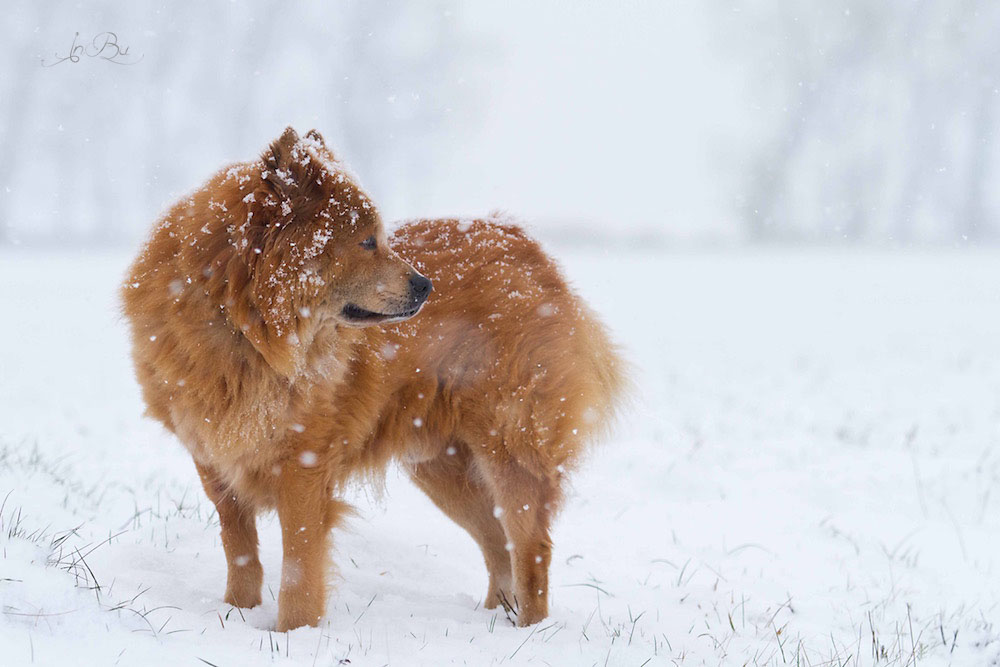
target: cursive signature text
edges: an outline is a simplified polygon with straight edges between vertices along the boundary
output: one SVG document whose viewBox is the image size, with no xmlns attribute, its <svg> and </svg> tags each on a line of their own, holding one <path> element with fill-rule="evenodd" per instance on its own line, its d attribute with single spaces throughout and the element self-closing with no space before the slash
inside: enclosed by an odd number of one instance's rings
<svg viewBox="0 0 1000 667">
<path fill-rule="evenodd" d="M 98 58 L 119 65 L 133 65 L 142 60 L 142 56 L 135 57 L 129 53 L 129 47 L 119 43 L 119 39 L 116 33 L 108 31 L 95 35 L 89 44 L 79 43 L 79 32 L 75 33 L 70 49 L 66 55 L 55 54 L 55 60 L 48 62 L 42 59 L 42 66 L 51 67 L 65 62 L 78 63 L 83 58 Z"/>
</svg>

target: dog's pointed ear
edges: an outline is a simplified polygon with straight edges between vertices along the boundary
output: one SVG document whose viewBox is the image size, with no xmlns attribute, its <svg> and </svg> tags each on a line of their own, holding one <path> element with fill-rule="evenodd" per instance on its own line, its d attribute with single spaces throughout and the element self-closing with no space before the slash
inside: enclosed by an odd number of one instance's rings
<svg viewBox="0 0 1000 667">
<path fill-rule="evenodd" d="M 278 138 L 274 140 L 262 156 L 266 166 L 272 169 L 288 169 L 293 161 L 293 153 L 297 144 L 299 144 L 300 138 L 294 129 L 289 125 Z"/>
<path fill-rule="evenodd" d="M 307 138 L 318 143 L 321 147 L 326 148 L 325 142 L 321 134 L 315 129 L 310 129 L 306 134 L 306 138 Z"/>
<path fill-rule="evenodd" d="M 305 138 L 310 145 L 317 153 L 321 159 L 337 160 L 332 150 L 327 146 L 323 137 L 315 128 L 306 133 Z"/>
<path fill-rule="evenodd" d="M 264 152 L 261 157 L 265 168 L 261 178 L 277 192 L 289 198 L 293 198 L 300 195 L 308 195 L 316 180 L 315 167 L 307 149 L 294 129 L 289 126 Z"/>
</svg>

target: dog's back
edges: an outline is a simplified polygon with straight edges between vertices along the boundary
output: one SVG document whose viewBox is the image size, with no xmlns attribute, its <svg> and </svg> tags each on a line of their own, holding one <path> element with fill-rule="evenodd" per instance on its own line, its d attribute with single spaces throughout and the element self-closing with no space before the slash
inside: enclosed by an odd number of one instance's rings
<svg viewBox="0 0 1000 667">
<path fill-rule="evenodd" d="M 392 247 L 435 283 L 435 294 L 420 316 L 389 329 L 391 344 L 400 348 L 396 361 L 406 373 L 417 367 L 426 379 L 434 378 L 445 396 L 443 407 L 461 414 L 414 414 L 433 432 L 437 423 L 453 426 L 457 436 L 482 449 L 502 447 L 538 476 L 558 475 L 561 468 L 570 465 L 594 438 L 607 429 L 625 385 L 625 367 L 600 322 L 570 289 L 554 261 L 518 226 L 492 220 L 421 220 L 403 225 L 393 237 Z"/>
</svg>

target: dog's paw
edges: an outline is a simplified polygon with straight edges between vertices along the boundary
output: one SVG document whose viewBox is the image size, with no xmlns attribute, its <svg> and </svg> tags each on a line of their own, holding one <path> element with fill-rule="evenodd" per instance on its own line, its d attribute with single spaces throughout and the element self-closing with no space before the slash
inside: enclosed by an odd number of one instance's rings
<svg viewBox="0 0 1000 667">
<path fill-rule="evenodd" d="M 287 632 L 302 627 L 308 626 L 315 627 L 319 625 L 323 615 L 307 614 L 284 613 L 279 610 L 279 615 L 275 630 L 278 632 Z"/>
<path fill-rule="evenodd" d="M 532 603 L 520 605 L 517 611 L 517 618 L 516 622 L 518 627 L 525 627 L 536 624 L 546 618 L 548 614 L 547 604 L 543 599 Z"/>
<path fill-rule="evenodd" d="M 252 562 L 241 566 L 235 569 L 231 567 L 227 581 L 227 586 L 224 601 L 232 606 L 244 608 L 250 608 L 260 605 L 262 601 L 261 591 L 262 587 L 262 568 L 259 562 Z"/>
<path fill-rule="evenodd" d="M 261 604 L 262 597 L 259 589 L 255 591 L 241 591 L 227 590 L 224 598 L 224 602 L 235 607 L 246 608 L 252 608 Z"/>
</svg>

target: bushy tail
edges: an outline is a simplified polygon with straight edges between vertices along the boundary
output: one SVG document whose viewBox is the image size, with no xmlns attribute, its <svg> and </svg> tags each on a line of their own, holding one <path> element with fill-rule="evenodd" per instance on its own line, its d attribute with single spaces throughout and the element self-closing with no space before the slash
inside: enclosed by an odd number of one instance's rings
<svg viewBox="0 0 1000 667">
<path fill-rule="evenodd" d="M 559 433 L 555 434 L 557 441 L 574 443 L 563 463 L 573 465 L 581 455 L 601 440 L 608 437 L 632 391 L 628 364 L 624 359 L 618 346 L 613 343 L 604 326 L 593 313 L 583 308 L 583 317 L 574 336 L 575 344 L 575 360 L 574 384 L 582 389 L 581 393 L 569 396 L 562 406 L 565 419 L 560 420 Z"/>
<path fill-rule="evenodd" d="M 633 391 L 629 366 L 625 360 L 618 345 L 612 341 L 605 327 L 594 314 L 587 312 L 585 316 L 589 330 L 585 339 L 585 344 L 588 348 L 587 353 L 595 380 L 595 385 L 599 388 L 594 397 L 594 407 L 599 413 L 599 426 L 593 434 L 598 437 L 605 436 L 616 420 Z"/>
</svg>

